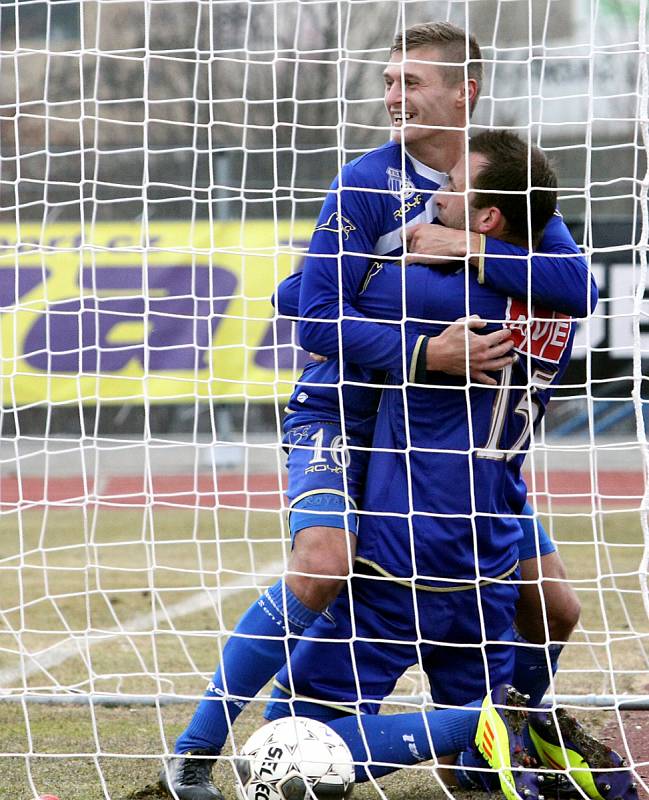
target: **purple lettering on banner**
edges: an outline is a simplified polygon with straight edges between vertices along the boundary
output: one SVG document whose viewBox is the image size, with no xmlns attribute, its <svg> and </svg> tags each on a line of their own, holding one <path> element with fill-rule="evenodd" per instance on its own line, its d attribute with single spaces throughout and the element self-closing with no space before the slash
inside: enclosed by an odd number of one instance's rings
<svg viewBox="0 0 649 800">
<path fill-rule="evenodd" d="M 0 269 L 0 308 L 5 308 L 17 305 L 18 300 L 30 292 L 38 285 L 45 282 L 49 276 L 51 272 L 40 267 L 20 267 L 17 272 L 18 281 L 15 280 L 16 273 L 13 269 L 5 268 Z"/>
<path fill-rule="evenodd" d="M 265 369 L 293 369 L 294 365 L 300 371 L 308 361 L 308 354 L 295 344 L 292 337 L 293 321 L 280 316 L 277 320 L 271 320 L 254 358 L 255 365 Z"/>
<path fill-rule="evenodd" d="M 99 372 L 106 373 L 121 371 L 130 361 L 137 360 L 149 371 L 162 372 L 206 370 L 214 333 L 231 300 L 238 281 L 233 273 L 221 267 L 148 267 L 146 273 L 148 280 L 147 302 L 144 298 L 142 265 L 131 267 L 100 267 L 83 269 L 80 290 L 84 296 L 50 304 L 25 337 L 24 358 L 35 369 L 58 373 Z M 141 323 L 146 341 L 120 342 L 111 341 L 111 333 L 123 323 Z"/>
</svg>

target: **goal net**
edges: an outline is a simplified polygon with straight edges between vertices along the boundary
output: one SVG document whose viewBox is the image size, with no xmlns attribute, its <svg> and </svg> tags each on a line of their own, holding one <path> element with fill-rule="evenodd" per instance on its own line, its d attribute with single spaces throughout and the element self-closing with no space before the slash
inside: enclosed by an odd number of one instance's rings
<svg viewBox="0 0 649 800">
<path fill-rule="evenodd" d="M 582 607 L 580 622 L 565 649 L 548 697 L 575 707 L 629 761 L 645 787 L 649 770 L 647 722 L 634 711 L 648 703 L 648 594 L 647 301 L 649 101 L 648 0 L 206 0 L 48 0 L 0 0 L 0 721 L 0 797 L 143 798 L 187 722 L 242 611 L 283 573 L 290 550 L 281 427 L 284 405 L 309 356 L 298 347 L 293 322 L 276 314 L 269 300 L 279 282 L 300 267 L 323 199 L 341 165 L 389 139 L 381 76 L 394 34 L 422 20 L 449 20 L 474 32 L 482 48 L 486 76 L 471 129 L 508 128 L 550 154 L 560 178 L 560 208 L 598 283 L 601 301 L 590 318 L 579 324 L 571 365 L 532 441 L 524 468 L 532 504 L 555 541 Z M 388 705 L 428 703 L 426 682 L 416 670 L 404 675 Z M 236 725 L 224 759 L 260 724 L 268 686 Z M 397 783 L 372 789 L 380 796 L 401 797 Z M 231 769 L 221 783 L 233 788 Z"/>
</svg>

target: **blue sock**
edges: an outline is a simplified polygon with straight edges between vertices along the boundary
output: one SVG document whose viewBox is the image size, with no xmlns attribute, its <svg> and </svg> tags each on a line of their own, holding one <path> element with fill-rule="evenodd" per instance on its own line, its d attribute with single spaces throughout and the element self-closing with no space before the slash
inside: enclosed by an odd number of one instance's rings
<svg viewBox="0 0 649 800">
<path fill-rule="evenodd" d="M 494 791 L 500 788 L 499 774 L 491 769 L 476 747 L 470 747 L 460 753 L 456 762 L 455 777 L 460 787 L 466 790 Z"/>
<path fill-rule="evenodd" d="M 336 719 L 326 723 L 345 740 L 352 754 L 356 767 L 356 782 L 368 781 L 370 775 L 380 777 L 403 767 L 431 759 L 434 751 L 436 756 L 449 755 L 464 750 L 474 738 L 477 726 L 482 700 L 460 709 L 444 709 L 423 713 L 414 713 L 349 716 Z M 367 748 L 363 738 L 363 732 L 367 741 Z M 359 720 L 364 732 L 359 729 Z"/>
<path fill-rule="evenodd" d="M 529 707 L 539 707 L 551 682 L 551 677 L 557 672 L 558 660 L 563 648 L 563 644 L 554 644 L 547 646 L 531 644 L 517 632 L 515 639 L 519 644 L 515 648 L 515 662 L 512 683 L 519 692 L 530 695 Z M 549 663 L 551 672 L 547 669 Z"/>
<path fill-rule="evenodd" d="M 206 749 L 218 754 L 226 740 L 229 728 L 247 704 L 276 673 L 287 660 L 285 619 L 288 619 L 289 634 L 300 636 L 320 614 L 307 608 L 285 585 L 282 579 L 271 587 L 251 606 L 240 620 L 223 650 L 223 658 L 187 728 L 176 741 L 175 752 L 181 753 L 199 749 Z M 252 636 L 266 638 L 248 638 Z"/>
</svg>

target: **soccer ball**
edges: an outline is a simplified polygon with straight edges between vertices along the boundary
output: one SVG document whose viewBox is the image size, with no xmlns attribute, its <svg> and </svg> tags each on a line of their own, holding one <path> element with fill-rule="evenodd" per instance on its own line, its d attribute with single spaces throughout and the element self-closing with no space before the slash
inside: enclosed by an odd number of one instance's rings
<svg viewBox="0 0 649 800">
<path fill-rule="evenodd" d="M 267 724 L 258 730 L 248 739 L 235 763 L 238 779 L 237 789 L 240 800 L 307 800 L 311 798 L 326 798 L 330 800 L 343 800 L 350 797 L 354 786 L 354 767 L 351 754 L 342 738 L 334 731 L 323 723 L 304 717 L 286 717 Z"/>
</svg>

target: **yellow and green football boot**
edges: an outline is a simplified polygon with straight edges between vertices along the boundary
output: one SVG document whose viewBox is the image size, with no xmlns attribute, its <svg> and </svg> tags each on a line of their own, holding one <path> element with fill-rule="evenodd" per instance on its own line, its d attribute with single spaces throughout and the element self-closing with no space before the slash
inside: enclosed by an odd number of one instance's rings
<svg viewBox="0 0 649 800">
<path fill-rule="evenodd" d="M 480 753 L 492 769 L 497 771 L 501 789 L 508 800 L 544 800 L 539 789 L 538 772 L 532 769 L 538 764 L 530 755 L 525 745 L 524 734 L 527 727 L 527 711 L 525 707 L 529 699 L 508 685 L 502 685 L 495 688 L 484 700 L 476 731 L 475 743 Z"/>
<path fill-rule="evenodd" d="M 638 794 L 632 773 L 628 768 L 625 761 L 618 753 L 589 734 L 575 718 L 562 708 L 558 708 L 554 714 L 549 710 L 533 711 L 528 714 L 529 735 L 543 766 L 555 771 L 566 771 L 574 781 L 591 800 L 637 800 Z"/>
</svg>

